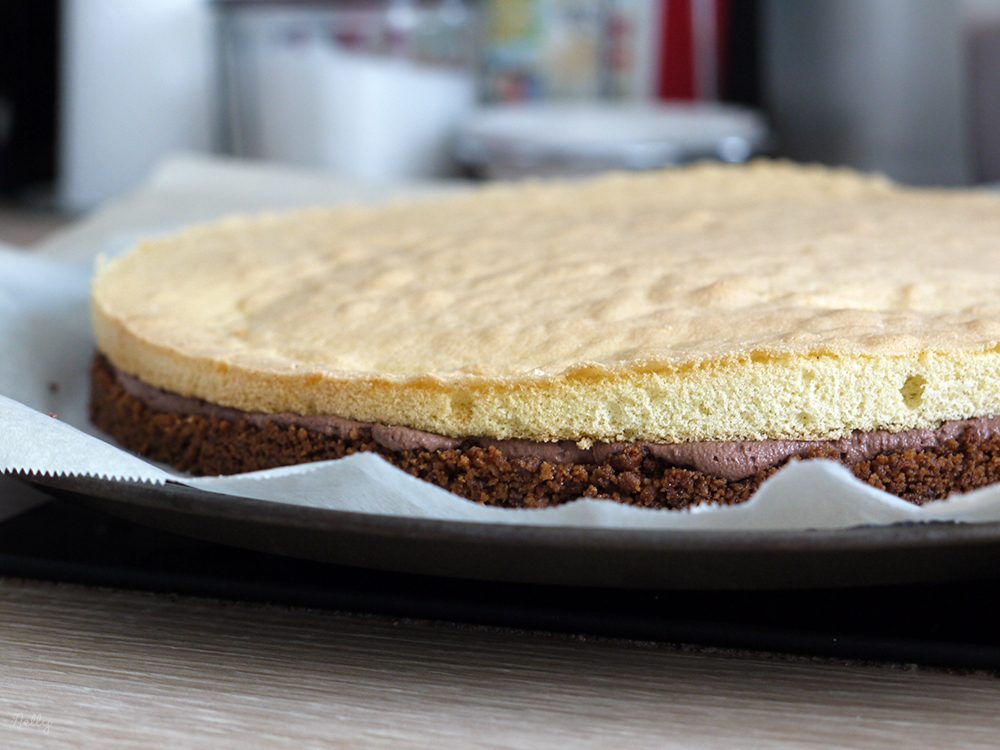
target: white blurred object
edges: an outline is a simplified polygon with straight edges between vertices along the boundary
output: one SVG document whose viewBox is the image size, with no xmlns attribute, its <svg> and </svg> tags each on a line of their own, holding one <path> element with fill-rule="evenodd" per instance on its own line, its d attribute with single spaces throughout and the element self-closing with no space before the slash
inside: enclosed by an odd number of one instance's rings
<svg viewBox="0 0 1000 750">
<path fill-rule="evenodd" d="M 535 176 L 581 175 L 612 169 L 649 170 L 705 159 L 742 163 L 768 147 L 768 129 L 760 114 L 748 108 L 713 103 L 632 104 L 570 102 L 532 105 L 496 105 L 479 109 L 462 124 L 456 146 L 459 160 L 476 174 L 497 180 Z"/>
<path fill-rule="evenodd" d="M 165 153 L 176 150 L 210 150 L 213 139 L 213 40 L 210 9 L 204 0 L 64 0 L 59 186 L 57 199 L 64 210 L 85 210 L 136 185 Z"/>
<path fill-rule="evenodd" d="M 309 49 L 274 49 L 262 63 L 258 74 L 259 96 L 256 117 L 260 136 L 253 155 L 304 166 L 323 166 L 341 177 L 377 181 L 445 174 L 450 165 L 447 137 L 451 134 L 455 121 L 475 102 L 474 80 L 468 75 L 447 69 L 423 68 L 398 59 L 344 51 L 328 46 L 311 45 Z"/>
<path fill-rule="evenodd" d="M 225 79 L 229 149 L 235 154 L 328 169 L 339 177 L 375 182 L 431 177 L 448 173 L 452 167 L 450 144 L 458 119 L 476 103 L 476 88 L 471 41 L 471 19 L 462 2 L 415 5 L 407 2 L 375 3 L 360 9 L 330 7 L 282 8 L 273 3 L 224 3 Z"/>
</svg>

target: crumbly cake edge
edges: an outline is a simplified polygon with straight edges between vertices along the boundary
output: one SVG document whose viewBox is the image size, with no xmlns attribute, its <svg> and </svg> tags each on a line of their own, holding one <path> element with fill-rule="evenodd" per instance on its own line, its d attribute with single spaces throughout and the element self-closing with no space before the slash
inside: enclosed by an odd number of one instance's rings
<svg viewBox="0 0 1000 750">
<path fill-rule="evenodd" d="M 508 507 L 546 507 L 581 497 L 601 497 L 644 507 L 682 509 L 705 503 L 728 505 L 747 501 L 765 479 L 780 469 L 780 465 L 741 480 L 728 480 L 691 469 L 673 466 L 645 454 L 637 445 L 628 446 L 598 464 L 552 463 L 531 458 L 510 458 L 494 448 L 477 447 L 443 450 L 386 450 L 362 430 L 345 438 L 334 438 L 295 426 L 155 411 L 120 386 L 108 362 L 98 354 L 91 369 L 91 419 L 96 425 L 128 449 L 185 471 L 205 475 L 228 474 L 320 460 L 335 459 L 358 452 L 374 452 L 402 470 L 478 503 Z M 862 481 L 918 504 L 1000 481 L 1000 435 L 979 440 L 971 431 L 932 448 L 885 453 L 847 466 Z M 805 458 L 837 458 L 818 449 Z"/>
</svg>

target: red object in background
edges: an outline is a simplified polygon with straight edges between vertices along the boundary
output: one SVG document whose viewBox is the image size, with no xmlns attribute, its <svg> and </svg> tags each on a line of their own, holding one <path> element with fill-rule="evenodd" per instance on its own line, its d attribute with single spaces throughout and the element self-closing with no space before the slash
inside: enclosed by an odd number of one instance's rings
<svg viewBox="0 0 1000 750">
<path fill-rule="evenodd" d="M 658 94 L 661 99 L 684 100 L 691 100 L 695 97 L 693 30 L 691 7 L 691 0 L 665 0 L 661 22 L 661 46 Z"/>
<path fill-rule="evenodd" d="M 696 69 L 696 46 L 694 17 L 692 11 L 692 3 L 699 0 L 664 0 L 660 24 L 660 54 L 657 93 L 660 99 L 681 100 L 693 100 L 698 98 L 699 90 L 720 92 L 722 81 L 714 80 L 706 87 L 706 82 L 697 80 L 699 73 Z M 712 73 L 724 70 L 726 30 L 728 19 L 728 0 L 702 0 L 710 3 L 714 19 L 711 43 L 715 59 Z"/>
</svg>

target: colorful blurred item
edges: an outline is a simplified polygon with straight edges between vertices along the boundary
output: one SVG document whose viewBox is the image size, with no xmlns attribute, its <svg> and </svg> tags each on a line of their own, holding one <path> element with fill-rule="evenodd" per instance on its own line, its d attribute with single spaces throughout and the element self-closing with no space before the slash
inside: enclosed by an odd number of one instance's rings
<svg viewBox="0 0 1000 750">
<path fill-rule="evenodd" d="M 484 61 L 484 99 L 495 102 L 534 101 L 542 99 L 600 98 L 618 100 L 718 100 L 725 66 L 730 13 L 729 0 L 492 0 L 487 4 Z"/>
<path fill-rule="evenodd" d="M 475 15 L 464 0 L 305 3 L 263 2 L 255 0 L 219 0 L 221 28 L 225 147 L 230 153 L 328 169 L 341 176 L 368 181 L 384 181 L 432 176 L 448 172 L 450 162 L 450 139 L 459 118 L 476 102 Z"/>
<path fill-rule="evenodd" d="M 483 95 L 488 104 L 463 121 L 456 145 L 457 158 L 470 176 L 489 179 L 579 175 L 614 169 L 642 170 L 668 167 L 703 158 L 740 163 L 766 150 L 771 142 L 764 119 L 755 109 L 719 102 L 727 92 L 730 6 L 727 0 L 492 0 L 487 6 L 483 60 Z M 751 0 L 745 0 L 740 12 L 757 7 Z M 740 17 L 745 26 L 752 27 L 754 18 Z"/>
<path fill-rule="evenodd" d="M 486 4 L 485 34 L 483 58 L 483 96 L 488 101 L 500 102 L 531 101 L 544 99 L 589 98 L 642 99 L 654 94 L 654 78 L 660 2 L 656 0 L 492 0 Z"/>
</svg>

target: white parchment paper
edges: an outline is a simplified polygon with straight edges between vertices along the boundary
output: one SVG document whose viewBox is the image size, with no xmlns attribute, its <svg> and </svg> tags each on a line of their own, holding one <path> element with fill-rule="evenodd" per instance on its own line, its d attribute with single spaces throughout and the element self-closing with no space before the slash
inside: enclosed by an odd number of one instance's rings
<svg viewBox="0 0 1000 750">
<path fill-rule="evenodd" d="M 948 520 L 975 522 L 1000 520 L 1000 485 L 919 508 L 863 483 L 833 461 L 792 462 L 764 484 L 750 502 L 731 508 L 705 507 L 679 512 L 640 509 L 600 500 L 582 500 L 547 510 L 510 510 L 481 507 L 403 473 L 373 454 L 229 477 L 193 478 L 168 471 L 114 446 L 87 422 L 87 372 L 93 352 L 87 297 L 93 257 L 121 253 L 139 238 L 234 212 L 353 200 L 379 200 L 397 192 L 449 189 L 448 185 L 370 186 L 351 185 L 311 174 L 214 159 L 183 157 L 169 161 L 139 190 L 30 253 L 0 247 L 0 472 L 97 476 L 114 480 L 175 481 L 209 491 L 259 499 L 362 512 L 466 521 L 544 525 L 705 529 L 785 529 L 832 528 L 911 521 Z M 25 501 L 3 491 L 9 485 L 0 480 L 0 516 Z"/>
</svg>

